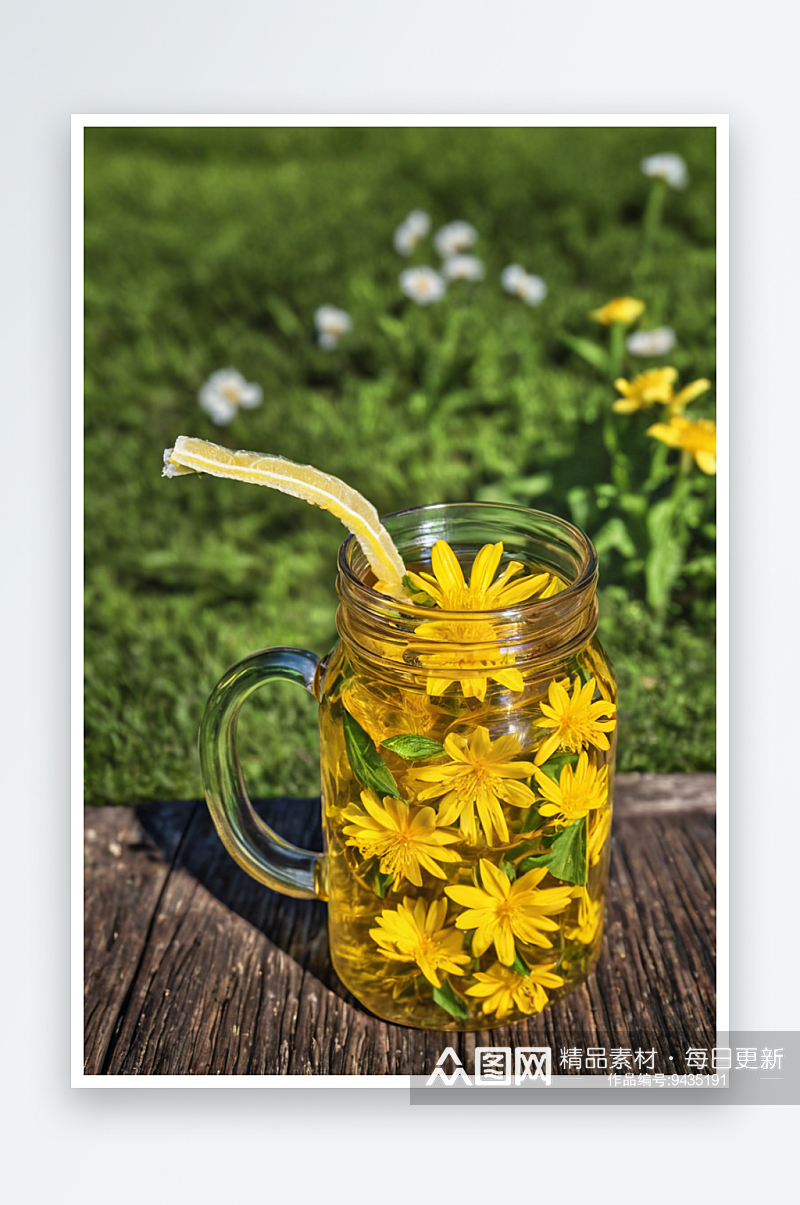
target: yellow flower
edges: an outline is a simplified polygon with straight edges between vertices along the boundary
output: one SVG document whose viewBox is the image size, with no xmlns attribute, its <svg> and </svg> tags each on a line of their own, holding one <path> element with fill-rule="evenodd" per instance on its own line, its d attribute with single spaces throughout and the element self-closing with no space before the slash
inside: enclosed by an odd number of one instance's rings
<svg viewBox="0 0 800 1205">
<path fill-rule="evenodd" d="M 540 598 L 545 599 L 553 596 L 567 589 L 567 583 L 554 574 L 550 574 L 550 583 L 541 592 Z"/>
<path fill-rule="evenodd" d="M 545 868 L 534 868 L 513 883 L 489 861 L 480 859 L 480 872 L 483 889 L 466 885 L 445 888 L 445 894 L 468 910 L 456 918 L 456 928 L 466 930 L 473 929 L 472 954 L 479 958 L 493 943 L 498 960 L 509 967 L 516 957 L 515 938 L 526 944 L 549 949 L 553 942 L 543 934 L 548 931 L 557 931 L 559 925 L 549 917 L 564 910 L 572 897 L 572 888 L 568 886 L 540 890 L 538 885 L 548 872 Z"/>
<path fill-rule="evenodd" d="M 577 675 L 574 680 L 572 697 L 560 683 L 553 681 L 550 685 L 548 694 L 549 704 L 542 702 L 541 707 L 543 717 L 533 722 L 535 726 L 554 730 L 544 742 L 535 757 L 535 765 L 540 766 L 561 746 L 578 753 L 588 743 L 601 750 L 606 750 L 610 747 L 606 733 L 614 729 L 616 721 L 613 717 L 616 711 L 616 704 L 603 699 L 593 703 L 592 699 L 596 686 L 596 679 L 592 678 L 581 688 L 580 679 Z"/>
<path fill-rule="evenodd" d="M 475 978 L 479 982 L 466 990 L 466 995 L 482 999 L 481 1011 L 485 1014 L 495 1013 L 499 1022 L 516 1010 L 529 1015 L 540 1012 L 548 1001 L 544 987 L 561 987 L 565 980 L 560 976 L 551 972 L 556 963 L 534 966 L 527 977 L 497 962 L 486 972 L 476 972 Z"/>
<path fill-rule="evenodd" d="M 511 561 L 494 581 L 503 553 L 503 542 L 483 546 L 474 559 L 468 585 L 454 552 L 446 541 L 438 540 L 431 550 L 432 573 L 408 573 L 409 582 L 421 593 L 425 592 L 442 610 L 466 612 L 505 609 L 518 605 L 551 586 L 549 573 L 530 574 L 517 581 L 510 581 L 525 568 L 521 562 Z M 491 647 L 496 641 L 495 629 L 489 621 L 433 621 L 419 624 L 415 632 L 421 639 L 441 644 L 443 649 L 436 652 L 418 651 L 420 665 L 435 672 L 427 679 L 427 693 L 441 696 L 454 682 L 459 682 L 464 696 L 484 700 L 490 679 L 515 692 L 523 691 L 523 677 L 514 667 L 514 654 L 501 654 Z"/>
<path fill-rule="evenodd" d="M 672 447 L 679 447 L 686 453 L 693 456 L 700 470 L 708 475 L 716 474 L 716 427 L 714 422 L 706 419 L 691 420 L 679 415 L 673 415 L 668 423 L 657 423 L 648 428 L 648 434 Z"/>
<path fill-rule="evenodd" d="M 501 654 L 491 647 L 497 638 L 492 623 L 479 621 L 446 621 L 442 620 L 417 625 L 416 635 L 441 647 L 439 652 L 427 652 L 412 645 L 410 650 L 416 653 L 422 667 L 433 671 L 426 681 L 427 694 L 440 696 L 458 681 L 465 698 L 473 697 L 483 702 L 490 679 L 515 692 L 523 691 L 524 683 L 520 671 L 514 668 L 514 654 Z"/>
<path fill-rule="evenodd" d="M 629 297 L 620 297 L 612 300 L 602 307 L 590 313 L 590 317 L 605 325 L 610 325 L 615 323 L 630 324 L 643 314 L 646 308 L 645 303 L 640 300 Z"/>
<path fill-rule="evenodd" d="M 364 857 L 380 857 L 381 873 L 393 875 L 395 889 L 406 878 L 417 887 L 422 885 L 421 868 L 442 880 L 447 875 L 436 862 L 457 862 L 461 860 L 455 852 L 441 847 L 458 841 L 457 835 L 439 830 L 434 810 L 429 807 L 411 809 L 404 801 L 385 796 L 382 804 L 370 789 L 360 793 L 365 813 L 352 803 L 344 810 L 344 818 L 350 822 L 343 830 L 348 837 L 347 845 L 357 847 Z"/>
<path fill-rule="evenodd" d="M 711 387 L 711 382 L 703 377 L 688 384 L 670 399 L 670 413 L 679 415 L 688 404 Z"/>
<path fill-rule="evenodd" d="M 580 900 L 577 922 L 565 928 L 565 935 L 568 939 L 578 941 L 586 945 L 593 941 L 602 918 L 602 902 L 592 900 L 586 887 L 575 887 L 574 892 L 574 897 Z"/>
<path fill-rule="evenodd" d="M 598 770 L 595 764 L 589 762 L 587 751 L 580 754 L 576 768 L 566 764 L 561 771 L 558 784 L 537 767 L 535 773 L 537 783 L 547 802 L 539 807 L 539 812 L 544 816 L 555 817 L 557 823 L 566 825 L 587 815 L 590 811 L 601 807 L 607 802 L 608 790 L 608 766 Z"/>
<path fill-rule="evenodd" d="M 424 899 L 411 900 L 405 897 L 396 910 L 384 910 L 376 920 L 378 928 L 370 930 L 370 935 L 377 944 L 382 955 L 389 960 L 416 963 L 427 980 L 435 987 L 441 987 L 441 971 L 462 976 L 464 966 L 470 962 L 470 955 L 464 951 L 461 935 L 452 927 L 444 927 L 448 901 L 442 898 L 433 901 L 427 909 Z"/>
<path fill-rule="evenodd" d="M 621 377 L 614 382 L 616 388 L 623 396 L 614 402 L 613 411 L 620 413 L 629 413 L 648 408 L 655 402 L 668 403 L 673 397 L 673 386 L 678 374 L 674 366 L 645 371 L 638 374 L 631 382 Z"/>
<path fill-rule="evenodd" d="M 588 838 L 588 861 L 590 866 L 596 865 L 599 860 L 610 829 L 612 816 L 611 808 L 609 806 L 603 814 L 594 818 L 594 823 Z"/>
<path fill-rule="evenodd" d="M 624 395 L 613 403 L 614 411 L 620 413 L 632 413 L 639 410 L 647 409 L 656 402 L 668 405 L 670 415 L 682 413 L 686 405 L 711 387 L 708 379 L 699 379 L 685 386 L 677 393 L 673 393 L 673 385 L 677 378 L 677 370 L 671 367 L 649 370 L 638 375 L 630 382 L 623 378 L 615 380 L 615 387 Z"/>
<path fill-rule="evenodd" d="M 439 805 L 438 823 L 444 826 L 454 823 L 458 819 L 462 834 L 473 844 L 477 841 L 475 807 L 487 844 L 492 845 L 495 832 L 500 842 L 508 841 L 508 829 L 500 801 L 522 808 L 530 807 L 537 801 L 530 788 L 518 780 L 530 777 L 535 768 L 531 762 L 508 760 L 520 753 L 520 738 L 515 734 L 506 735 L 492 742 L 486 727 L 478 726 L 470 738 L 452 733 L 445 738 L 444 747 L 451 761 L 413 771 L 414 782 L 429 783 L 416 793 L 420 801 L 444 796 Z"/>
<path fill-rule="evenodd" d="M 503 554 L 503 543 L 484 545 L 475 557 L 467 586 L 460 564 L 452 549 L 446 541 L 438 540 L 430 551 L 433 574 L 408 572 L 408 578 L 418 591 L 428 593 L 444 611 L 468 611 L 502 609 L 518 605 L 546 586 L 549 578 L 549 573 L 528 575 L 520 581 L 509 584 L 511 579 L 525 568 L 521 562 L 511 560 L 497 579 L 493 581 Z"/>
</svg>

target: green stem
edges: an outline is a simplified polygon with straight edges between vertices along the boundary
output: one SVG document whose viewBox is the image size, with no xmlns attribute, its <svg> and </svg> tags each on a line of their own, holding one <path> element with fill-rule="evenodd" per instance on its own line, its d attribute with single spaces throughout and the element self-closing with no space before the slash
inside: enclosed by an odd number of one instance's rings
<svg viewBox="0 0 800 1205">
<path fill-rule="evenodd" d="M 605 413 L 603 420 L 603 426 L 602 431 L 604 444 L 608 453 L 610 461 L 612 482 L 623 493 L 628 492 L 630 484 L 630 469 L 628 457 L 620 446 L 618 422 L 613 413 Z"/>
<path fill-rule="evenodd" d="M 668 474 L 666 468 L 669 451 L 668 446 L 660 441 L 654 441 L 655 447 L 651 462 L 650 474 L 643 488 L 648 493 L 658 487 Z"/>
<path fill-rule="evenodd" d="M 673 588 L 680 576 L 684 559 L 688 534 L 688 529 L 685 519 L 684 505 L 689 489 L 689 473 L 692 463 L 692 457 L 684 453 L 680 460 L 669 497 L 668 528 L 663 536 L 679 553 L 678 562 L 673 568 L 670 575 L 671 579 L 666 593 L 656 608 L 656 618 L 659 631 L 663 632 Z"/>
<path fill-rule="evenodd" d="M 668 185 L 662 180 L 657 180 L 652 189 L 645 208 L 643 220 L 644 238 L 643 257 L 648 256 L 654 249 L 659 235 Z"/>
<path fill-rule="evenodd" d="M 609 368 L 610 378 L 613 383 L 620 375 L 625 354 L 625 327 L 622 323 L 616 322 L 611 325 L 610 329 L 609 352 Z"/>
</svg>

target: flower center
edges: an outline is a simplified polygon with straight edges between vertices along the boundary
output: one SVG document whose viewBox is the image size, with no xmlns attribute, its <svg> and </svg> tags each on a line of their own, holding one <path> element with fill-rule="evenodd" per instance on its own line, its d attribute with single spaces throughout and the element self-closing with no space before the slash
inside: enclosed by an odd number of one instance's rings
<svg viewBox="0 0 800 1205">
<path fill-rule="evenodd" d="M 513 927 L 514 922 L 517 918 L 518 910 L 510 897 L 499 903 L 496 909 L 497 918 L 506 921 Z"/>
</svg>

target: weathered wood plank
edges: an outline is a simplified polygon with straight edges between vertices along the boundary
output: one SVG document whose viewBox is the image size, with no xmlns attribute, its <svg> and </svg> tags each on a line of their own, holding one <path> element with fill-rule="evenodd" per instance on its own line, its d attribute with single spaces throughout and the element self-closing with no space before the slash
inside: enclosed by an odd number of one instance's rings
<svg viewBox="0 0 800 1205">
<path fill-rule="evenodd" d="M 714 1045 L 714 871 L 713 776 L 619 776 L 604 948 L 598 968 L 583 987 L 525 1023 L 471 1035 L 418 1031 L 386 1024 L 364 1011 L 339 982 L 329 962 L 324 905 L 279 896 L 251 880 L 230 859 L 215 834 L 204 806 L 173 805 L 173 829 L 160 818 L 160 808 L 89 810 L 87 824 L 97 832 L 123 834 L 118 857 L 95 859 L 87 872 L 93 883 L 87 895 L 87 946 L 102 942 L 110 921 L 101 924 L 97 911 L 119 916 L 118 934 L 129 924 L 134 933 L 116 939 L 118 966 L 105 979 L 97 973 L 103 961 L 92 953 L 93 974 L 87 985 L 87 1071 L 117 1074 L 410 1074 L 429 1070 L 445 1045 L 454 1045 L 470 1068 L 475 1045 L 544 1044 L 554 1047 L 654 1048 L 681 1070 L 688 1046 Z M 277 830 L 298 843 L 320 848 L 318 801 L 273 801 L 263 811 Z M 156 846 L 165 849 L 158 880 L 141 865 Z M 686 779 L 700 778 L 694 793 Z"/>
<path fill-rule="evenodd" d="M 125 807 L 86 809 L 84 831 L 85 903 L 84 964 L 86 1074 L 102 1072 L 114 1028 L 122 1011 L 147 940 L 149 927 L 178 845 L 196 804 L 172 803 L 146 806 L 136 811 Z"/>
<path fill-rule="evenodd" d="M 677 811 L 694 810 L 714 813 L 716 809 L 716 773 L 681 773 L 663 774 L 641 773 L 616 774 L 615 783 L 615 814 L 624 816 L 655 812 L 664 813 Z"/>
</svg>

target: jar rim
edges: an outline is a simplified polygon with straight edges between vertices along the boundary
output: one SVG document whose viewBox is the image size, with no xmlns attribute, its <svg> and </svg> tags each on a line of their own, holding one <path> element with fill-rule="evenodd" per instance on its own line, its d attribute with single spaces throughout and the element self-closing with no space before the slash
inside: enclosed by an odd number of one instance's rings
<svg viewBox="0 0 800 1205">
<path fill-rule="evenodd" d="M 576 578 L 557 594 L 545 599 L 535 598 L 511 607 L 482 610 L 452 611 L 436 608 L 436 620 L 463 620 L 465 616 L 474 621 L 505 619 L 518 622 L 524 617 L 533 613 L 540 618 L 560 613 L 573 598 L 577 601 L 586 589 L 594 585 L 598 572 L 598 558 L 593 543 L 582 529 L 557 515 L 511 504 L 489 501 L 437 503 L 403 509 L 380 516 L 383 525 L 410 516 L 449 512 L 468 514 L 472 511 L 506 512 L 531 520 L 541 520 L 561 530 L 565 539 L 580 555 L 580 564 Z M 395 614 L 399 612 L 411 618 L 418 618 L 423 608 L 374 590 L 355 573 L 349 561 L 354 548 L 360 548 L 356 537 L 351 534 L 341 543 L 338 554 L 338 570 L 353 595 L 353 600 L 372 612 L 389 606 Z"/>
</svg>

